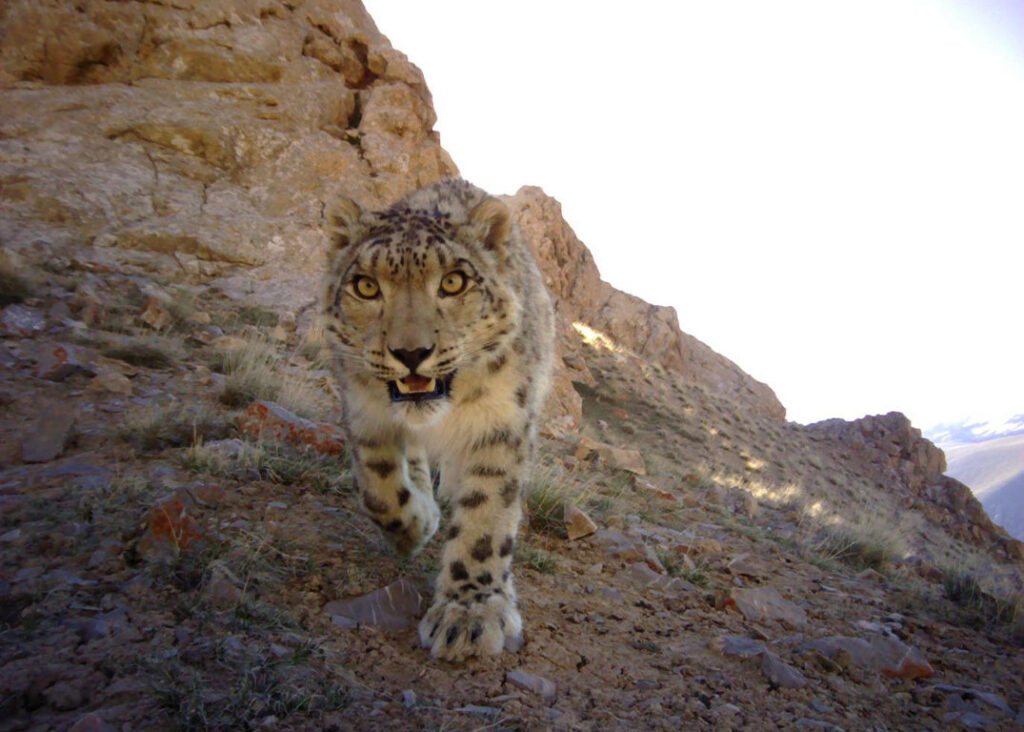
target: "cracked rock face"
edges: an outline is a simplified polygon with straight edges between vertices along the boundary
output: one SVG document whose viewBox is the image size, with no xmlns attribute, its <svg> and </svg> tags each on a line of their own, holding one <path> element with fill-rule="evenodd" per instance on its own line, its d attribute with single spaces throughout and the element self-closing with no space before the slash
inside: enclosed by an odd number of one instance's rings
<svg viewBox="0 0 1024 732">
<path fill-rule="evenodd" d="M 240 280 L 274 279 L 263 288 L 268 304 L 295 306 L 309 297 L 309 283 L 320 271 L 322 204 L 341 194 L 371 206 L 387 205 L 411 190 L 457 172 L 432 129 L 436 117 L 421 72 L 383 38 L 358 2 L 205 1 L 49 4 L 15 0 L 0 7 L 0 176 L 5 190 L 0 205 L 0 238 L 12 248 L 97 246 L 105 256 L 208 281 L 219 277 L 227 289 Z"/>
<path fill-rule="evenodd" d="M 439 142 L 430 94 L 419 69 L 392 47 L 357 0 L 186 0 L 114 3 L 92 0 L 71 4 L 13 0 L 0 6 L 0 139 L 0 241 L 13 250 L 44 249 L 50 257 L 87 251 L 94 267 L 133 265 L 162 277 L 215 286 L 234 297 L 294 312 L 313 304 L 323 263 L 322 208 L 342 194 L 369 208 L 383 208 L 415 189 L 459 172 Z M 679 329 L 675 312 L 621 292 L 602 281 L 589 253 L 563 219 L 558 203 L 535 188 L 525 188 L 508 200 L 558 299 L 562 363 L 555 373 L 547 421 L 551 434 L 572 433 L 579 427 L 583 404 L 572 382 L 592 383 L 572 322 L 583 319 L 638 355 L 779 422 L 785 412 L 769 388 Z"/>
</svg>

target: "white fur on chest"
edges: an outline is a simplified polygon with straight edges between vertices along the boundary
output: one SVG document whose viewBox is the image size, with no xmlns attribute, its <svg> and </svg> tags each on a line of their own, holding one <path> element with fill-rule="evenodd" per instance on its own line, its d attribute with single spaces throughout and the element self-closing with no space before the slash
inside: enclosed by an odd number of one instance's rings
<svg viewBox="0 0 1024 732">
<path fill-rule="evenodd" d="M 438 423 L 412 431 L 414 438 L 422 441 L 431 456 L 438 459 L 461 459 L 468 453 L 473 443 L 489 431 L 502 427 L 520 428 L 522 409 L 516 404 L 515 391 L 523 383 L 523 375 L 519 372 L 519 358 L 511 358 L 498 373 L 488 373 L 486 368 L 476 369 L 458 383 L 452 408 Z M 458 398 L 477 389 L 483 389 L 482 396 L 468 403 L 460 403 Z"/>
</svg>

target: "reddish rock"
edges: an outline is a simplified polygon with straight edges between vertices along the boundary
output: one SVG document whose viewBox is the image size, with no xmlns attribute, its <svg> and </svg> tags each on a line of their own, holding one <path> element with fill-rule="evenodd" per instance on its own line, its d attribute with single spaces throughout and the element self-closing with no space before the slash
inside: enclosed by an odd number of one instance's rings
<svg viewBox="0 0 1024 732">
<path fill-rule="evenodd" d="M 888 677 L 905 679 L 928 678 L 935 674 L 934 669 L 921 652 L 916 647 L 907 647 L 902 656 L 895 663 L 891 662 L 881 667 L 881 672 Z"/>
<path fill-rule="evenodd" d="M 616 576 L 631 585 L 641 589 L 653 586 L 659 586 L 667 582 L 668 578 L 664 575 L 656 571 L 643 562 L 636 562 L 631 564 Z"/>
<path fill-rule="evenodd" d="M 831 659 L 842 653 L 848 656 L 851 662 L 857 665 L 872 668 L 889 677 L 909 679 L 930 677 L 936 672 L 920 651 L 914 647 L 908 646 L 895 638 L 884 636 L 873 636 L 870 641 L 859 638 L 840 636 L 831 636 L 806 642 L 797 647 L 798 652 L 815 651 Z"/>
<path fill-rule="evenodd" d="M 539 434 L 543 437 L 556 440 L 566 440 L 571 435 L 578 431 L 579 419 L 574 419 L 573 415 L 569 414 L 559 414 L 559 415 L 546 420 L 542 424 L 539 429 Z M 560 407 L 550 407 L 551 402 L 558 400 L 554 395 L 548 402 L 550 409 L 557 411 L 563 409 Z"/>
<path fill-rule="evenodd" d="M 237 426 L 242 433 L 257 439 L 280 441 L 302 446 L 310 446 L 322 453 L 334 455 L 343 454 L 345 445 L 344 437 L 340 428 L 330 423 L 316 423 L 297 416 L 275 403 L 268 401 L 260 401 L 251 405 L 237 420 Z"/>
<path fill-rule="evenodd" d="M 87 353 L 78 347 L 67 344 L 56 344 L 42 349 L 37 355 L 37 361 L 34 371 L 36 377 L 54 381 L 63 381 L 73 374 L 82 373 L 93 376 L 97 371 Z"/>
<path fill-rule="evenodd" d="M 741 553 L 732 558 L 728 563 L 726 567 L 731 574 L 740 576 L 757 577 L 761 577 L 766 574 L 765 569 L 750 555 L 746 553 Z"/>
<path fill-rule="evenodd" d="M 133 389 L 131 380 L 126 376 L 118 371 L 107 369 L 100 372 L 89 384 L 88 390 L 96 392 L 107 392 L 127 396 L 131 396 Z"/>
<path fill-rule="evenodd" d="M 616 559 L 638 560 L 643 558 L 643 554 L 636 548 L 636 540 L 621 531 L 606 528 L 595 531 L 590 541 L 593 545 L 602 549 L 604 553 Z"/>
<path fill-rule="evenodd" d="M 641 476 L 647 475 L 643 458 L 640 452 L 634 449 L 620 448 L 593 440 L 587 437 L 579 439 L 574 455 L 580 460 L 584 460 L 596 453 L 601 460 L 611 468 L 625 470 Z"/>
<path fill-rule="evenodd" d="M 638 538 L 632 537 L 615 530 L 598 530 L 592 536 L 591 541 L 611 557 L 626 561 L 638 561 L 646 563 L 651 569 L 661 574 L 665 574 L 666 570 L 652 549 L 645 544 Z"/>
<path fill-rule="evenodd" d="M 156 556 L 169 553 L 175 554 L 187 549 L 202 539 L 203 533 L 193 515 L 192 501 L 176 493 L 159 501 L 150 512 L 147 518 L 145 535 L 139 540 L 138 549 L 141 554 L 148 556 Z"/>
<path fill-rule="evenodd" d="M 707 554 L 712 555 L 722 554 L 723 548 L 720 542 L 714 539 L 706 538 L 695 538 L 693 539 L 687 539 L 674 543 L 671 548 L 673 552 L 679 555 L 689 555 L 698 556 Z"/>
</svg>

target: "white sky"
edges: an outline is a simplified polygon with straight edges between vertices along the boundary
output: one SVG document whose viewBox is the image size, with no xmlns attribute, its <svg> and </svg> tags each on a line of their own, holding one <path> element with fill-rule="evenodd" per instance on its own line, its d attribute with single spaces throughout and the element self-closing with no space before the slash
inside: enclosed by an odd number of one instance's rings
<svg viewBox="0 0 1024 732">
<path fill-rule="evenodd" d="M 1024 3 L 1020 0 L 791 0 L 718 2 L 596 1 L 365 0 L 382 33 L 422 68 L 434 97 L 441 140 L 466 178 L 493 193 L 513 193 L 522 185 L 538 185 L 561 202 L 566 219 L 593 254 L 605 280 L 648 301 L 676 307 L 681 327 L 773 387 L 795 422 L 903 410 L 920 428 L 968 416 L 994 416 L 1024 412 L 1022 300 L 1024 233 Z"/>
</svg>

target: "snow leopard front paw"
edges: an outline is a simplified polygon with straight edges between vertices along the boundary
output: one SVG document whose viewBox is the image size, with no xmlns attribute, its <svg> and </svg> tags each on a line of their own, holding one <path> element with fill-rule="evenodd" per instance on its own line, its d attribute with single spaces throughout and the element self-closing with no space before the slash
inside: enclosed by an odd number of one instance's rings
<svg viewBox="0 0 1024 732">
<path fill-rule="evenodd" d="M 403 556 L 418 553 L 437 530 L 440 522 L 440 511 L 434 498 L 418 490 L 401 489 L 399 493 L 399 505 L 396 510 L 377 512 L 371 509 L 370 514 L 373 521 L 379 525 L 397 552 Z"/>
<path fill-rule="evenodd" d="M 419 635 L 422 647 L 430 649 L 432 657 L 453 661 L 459 661 L 474 656 L 494 655 L 500 653 L 503 648 L 514 653 L 522 647 L 522 621 L 514 600 L 504 595 L 492 594 L 483 601 L 438 599 L 419 624 Z"/>
</svg>

